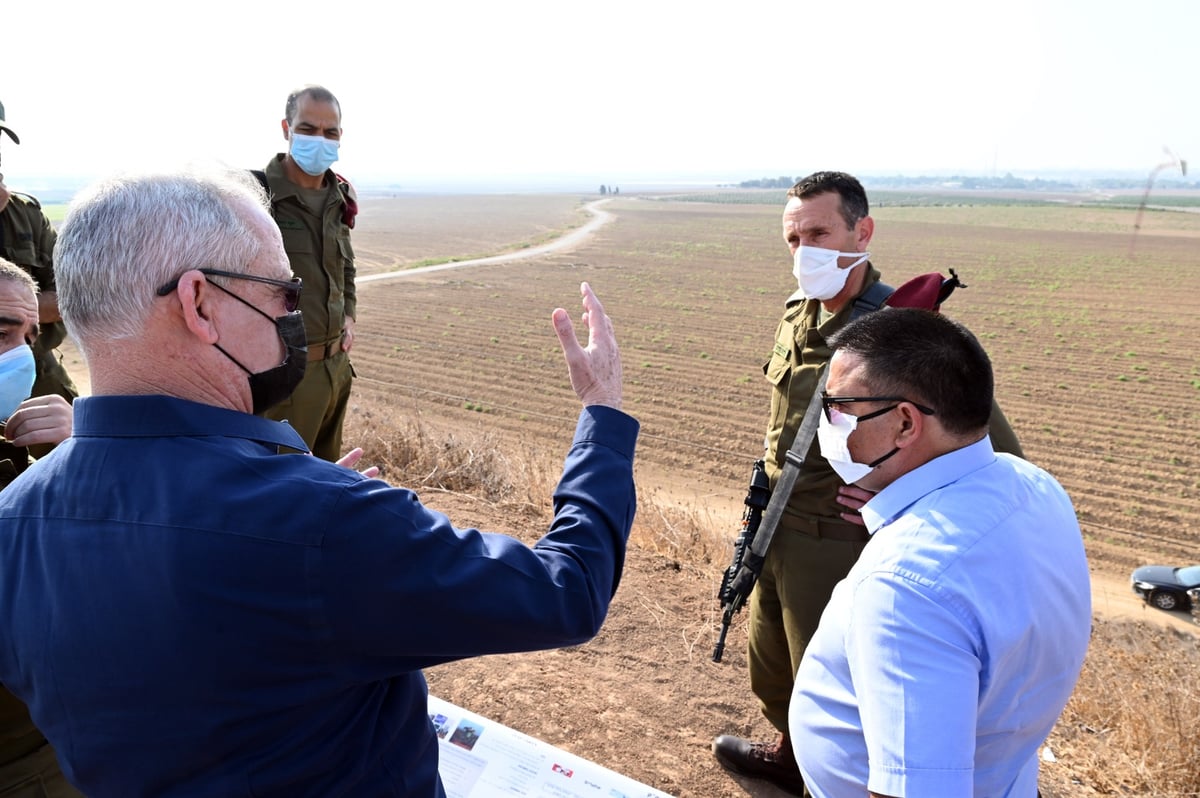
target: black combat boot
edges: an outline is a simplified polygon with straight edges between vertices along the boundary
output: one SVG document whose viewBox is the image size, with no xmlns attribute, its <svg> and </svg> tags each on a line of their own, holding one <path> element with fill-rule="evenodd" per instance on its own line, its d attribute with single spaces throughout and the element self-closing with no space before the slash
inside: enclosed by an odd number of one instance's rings
<svg viewBox="0 0 1200 798">
<path fill-rule="evenodd" d="M 741 775 L 765 780 L 788 792 L 798 796 L 805 796 L 804 782 L 797 765 L 790 741 L 786 734 L 781 734 L 777 741 L 772 743 L 751 741 L 729 735 L 721 735 L 712 742 L 712 750 L 719 763 L 728 770 Z"/>
</svg>

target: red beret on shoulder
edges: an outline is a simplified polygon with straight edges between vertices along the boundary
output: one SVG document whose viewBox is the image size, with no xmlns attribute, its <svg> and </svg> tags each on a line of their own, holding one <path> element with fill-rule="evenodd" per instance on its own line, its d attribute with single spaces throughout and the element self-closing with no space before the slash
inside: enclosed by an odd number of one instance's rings
<svg viewBox="0 0 1200 798">
<path fill-rule="evenodd" d="M 950 269 L 950 278 L 945 278 L 937 272 L 920 275 L 902 284 L 890 295 L 885 304 L 890 307 L 923 309 L 937 312 L 942 304 L 956 288 L 968 287 L 960 281 L 954 270 Z"/>
</svg>

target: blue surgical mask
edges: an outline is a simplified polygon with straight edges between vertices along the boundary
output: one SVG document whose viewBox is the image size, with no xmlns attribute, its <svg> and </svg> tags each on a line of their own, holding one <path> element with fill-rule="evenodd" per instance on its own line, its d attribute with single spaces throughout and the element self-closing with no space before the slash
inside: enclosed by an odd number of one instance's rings
<svg viewBox="0 0 1200 798">
<path fill-rule="evenodd" d="M 301 169 L 310 176 L 321 176 L 337 161 L 340 142 L 319 136 L 291 133 L 290 152 L 292 158 Z"/>
<path fill-rule="evenodd" d="M 31 348 L 27 345 L 22 345 L 0 355 L 0 421 L 6 421 L 24 400 L 29 397 L 36 377 L 36 364 Z"/>
</svg>

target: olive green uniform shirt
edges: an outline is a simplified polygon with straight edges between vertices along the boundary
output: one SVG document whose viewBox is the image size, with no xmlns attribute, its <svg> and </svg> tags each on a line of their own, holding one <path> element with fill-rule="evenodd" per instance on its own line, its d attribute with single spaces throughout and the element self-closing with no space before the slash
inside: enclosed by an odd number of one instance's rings
<svg viewBox="0 0 1200 798">
<path fill-rule="evenodd" d="M 22 268 L 32 276 L 40 292 L 55 292 L 56 288 L 53 266 L 53 249 L 56 242 L 56 232 L 34 197 L 13 193 L 9 202 L 0 213 L 0 255 Z M 60 322 L 40 325 L 38 342 L 34 348 L 35 354 L 58 347 L 65 338 L 65 326 Z"/>
<path fill-rule="evenodd" d="M 264 413 L 267 418 L 290 422 L 316 456 L 335 462 L 341 455 L 343 426 L 352 387 L 353 369 L 348 354 L 341 350 L 346 318 L 356 317 L 355 268 L 349 225 L 344 221 L 349 200 L 354 200 L 353 190 L 327 169 L 322 189 L 303 189 L 287 179 L 284 166 L 286 156 L 280 153 L 264 169 L 272 207 L 293 272 L 304 281 L 300 304 L 303 315 L 308 348 L 305 377 L 290 397 Z"/>
<path fill-rule="evenodd" d="M 271 196 L 272 214 L 279 227 L 293 273 L 303 281 L 300 309 L 302 310 L 309 347 L 340 344 L 346 317 L 356 318 L 355 266 L 349 226 L 343 220 L 347 200 L 342 192 L 351 190 L 346 183 L 341 185 L 332 171 L 325 171 L 325 184 L 333 189 L 325 193 L 325 207 L 312 207 L 305 198 L 305 192 L 287 179 L 284 170 L 284 154 L 278 154 L 267 165 L 265 171 Z"/>
<path fill-rule="evenodd" d="M 23 269 L 32 276 L 40 292 L 57 292 L 53 266 L 53 251 L 56 241 L 56 232 L 36 199 L 30 196 L 14 193 L 0 215 L 0 255 Z M 39 337 L 32 347 L 37 365 L 37 379 L 32 392 L 33 396 L 59 394 L 71 402 L 79 393 L 61 364 L 55 351 L 66 337 L 66 326 L 59 321 L 39 324 Z"/>
</svg>

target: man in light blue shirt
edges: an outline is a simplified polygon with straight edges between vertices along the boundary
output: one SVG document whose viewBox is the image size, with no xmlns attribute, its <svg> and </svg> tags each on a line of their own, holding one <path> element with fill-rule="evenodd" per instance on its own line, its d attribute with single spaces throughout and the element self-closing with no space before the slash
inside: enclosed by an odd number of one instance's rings
<svg viewBox="0 0 1200 798">
<path fill-rule="evenodd" d="M 794 750 L 809 791 L 817 798 L 848 796 L 1036 796 L 1039 749 L 1068 700 L 1083 663 L 1091 626 L 1090 583 L 1080 530 L 1068 495 L 1048 473 L 1018 458 L 994 452 L 986 432 L 994 387 L 989 360 L 975 338 L 961 326 L 929 312 L 896 309 L 866 315 L 835 337 L 819 437 L 823 453 L 846 482 L 877 493 L 860 509 L 872 538 L 854 568 L 836 589 L 798 671 L 788 719 Z"/>
</svg>

